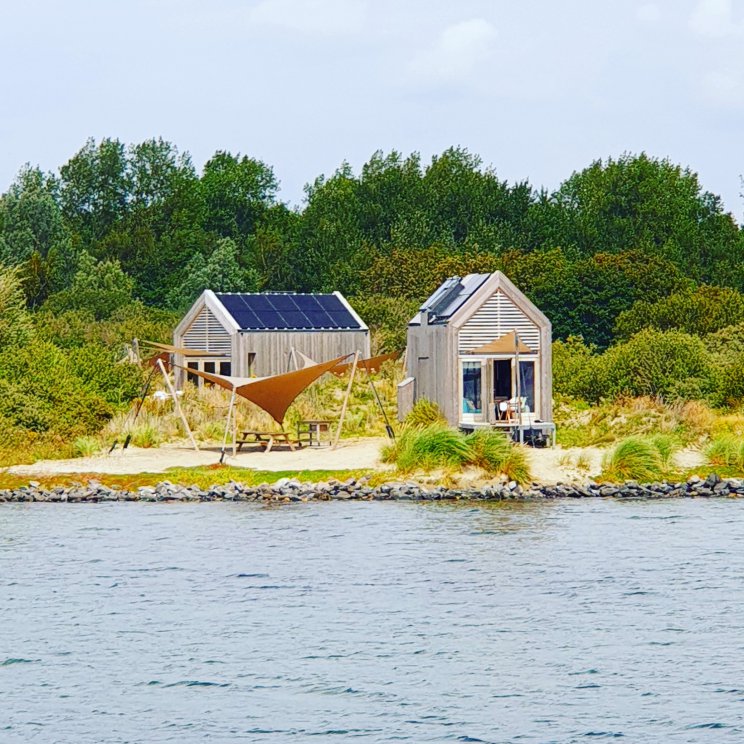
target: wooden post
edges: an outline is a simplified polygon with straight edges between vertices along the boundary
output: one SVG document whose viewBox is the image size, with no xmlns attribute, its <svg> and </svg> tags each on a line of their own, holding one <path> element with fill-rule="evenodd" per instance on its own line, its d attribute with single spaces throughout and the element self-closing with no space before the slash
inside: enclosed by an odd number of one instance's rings
<svg viewBox="0 0 744 744">
<path fill-rule="evenodd" d="M 230 432 L 231 423 L 231 419 L 233 412 L 233 408 L 235 401 L 235 388 L 233 388 L 227 415 L 226 423 L 222 446 L 221 450 L 220 465 L 223 461 L 227 444 L 228 433 Z M 233 457 L 235 454 L 234 443 L 233 444 Z M 234 442 L 234 436 L 232 441 Z"/>
<path fill-rule="evenodd" d="M 233 457 L 236 457 L 237 451 L 237 397 L 233 407 L 233 422 L 232 441 L 232 445 Z M 233 396 L 236 396 L 235 387 L 233 390 Z"/>
<path fill-rule="evenodd" d="M 354 356 L 350 378 L 342 408 L 337 429 L 336 434 L 332 447 L 333 451 L 337 448 L 341 434 L 348 403 L 360 354 L 358 350 Z"/>
<path fill-rule="evenodd" d="M 192 445 L 196 451 L 198 451 L 198 447 L 185 415 L 182 410 L 178 397 L 166 371 L 161 359 L 157 359 L 157 363 L 161 371 L 169 391 L 173 399 L 175 408 L 184 426 Z"/>
</svg>

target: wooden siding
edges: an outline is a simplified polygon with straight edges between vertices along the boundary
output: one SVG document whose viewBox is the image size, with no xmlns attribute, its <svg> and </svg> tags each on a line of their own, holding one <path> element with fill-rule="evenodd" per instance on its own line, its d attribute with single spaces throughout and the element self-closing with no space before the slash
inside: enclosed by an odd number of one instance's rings
<svg viewBox="0 0 744 744">
<path fill-rule="evenodd" d="M 183 336 L 183 344 L 185 348 L 196 349 L 212 352 L 221 352 L 229 357 L 232 348 L 231 335 L 221 324 L 208 307 L 204 306 Z"/>
<path fill-rule="evenodd" d="M 407 376 L 414 377 L 414 400 L 425 398 L 437 403 L 450 423 L 456 425 L 458 413 L 458 395 L 456 335 L 453 329 L 446 325 L 429 326 L 425 324 L 418 326 L 409 326 L 406 356 Z"/>
<path fill-rule="evenodd" d="M 240 376 L 249 375 L 248 360 L 251 354 L 255 355 L 250 373 L 258 377 L 288 372 L 288 353 L 293 348 L 317 362 L 325 361 L 360 350 L 364 359 L 370 356 L 369 331 L 310 331 L 242 332 L 237 335 L 236 352 L 233 358 L 234 368 L 233 374 Z"/>
<path fill-rule="evenodd" d="M 521 341 L 535 352 L 539 352 L 541 347 L 540 336 L 540 328 L 531 320 L 499 289 L 469 318 L 460 330 L 459 339 L 459 349 L 460 353 L 471 351 L 513 331 L 517 332 Z"/>
</svg>

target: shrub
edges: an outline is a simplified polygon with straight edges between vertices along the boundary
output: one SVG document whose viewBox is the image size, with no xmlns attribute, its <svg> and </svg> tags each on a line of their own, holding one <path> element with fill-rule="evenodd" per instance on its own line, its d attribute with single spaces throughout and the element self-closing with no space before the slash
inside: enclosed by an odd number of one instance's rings
<svg viewBox="0 0 744 744">
<path fill-rule="evenodd" d="M 634 480 L 642 482 L 650 482 L 658 480 L 664 477 L 668 470 L 673 452 L 673 444 L 671 439 L 667 437 L 628 437 L 617 444 L 612 451 L 607 454 L 603 461 L 603 478 L 610 481 L 617 481 Z"/>
<path fill-rule="evenodd" d="M 654 328 L 660 330 L 679 330 L 691 334 L 701 336 L 719 331 L 724 328 L 744 322 L 744 295 L 734 289 L 725 287 L 702 286 L 695 289 L 690 289 L 675 293 L 652 303 L 642 301 L 635 303 L 631 309 L 619 314 L 615 327 L 617 338 L 627 339 L 645 328 Z"/>
<path fill-rule="evenodd" d="M 145 448 L 151 448 L 158 447 L 162 442 L 162 438 L 159 430 L 156 425 L 146 422 L 136 424 L 130 431 L 131 437 L 131 444 L 136 447 Z"/>
<path fill-rule="evenodd" d="M 446 420 L 443 413 L 437 403 L 431 401 L 425 398 L 417 400 L 410 412 L 406 416 L 404 420 L 404 426 L 427 426 L 433 424 L 446 424 Z"/>
<path fill-rule="evenodd" d="M 581 337 L 571 336 L 564 341 L 553 342 L 552 352 L 553 387 L 556 394 L 574 398 L 595 398 L 596 370 L 599 358 L 596 354 L 594 347 L 586 346 Z"/>
<path fill-rule="evenodd" d="M 377 294 L 362 296 L 357 296 L 350 301 L 352 305 L 371 330 L 375 349 L 380 353 L 399 351 L 406 347 L 407 333 L 407 325 L 416 313 L 420 304 L 418 301 L 397 297 L 393 297 Z"/>
<path fill-rule="evenodd" d="M 679 399 L 688 400 L 704 398 L 711 392 L 714 384 L 714 369 L 704 344 L 701 339 L 679 331 L 660 331 L 646 328 L 626 342 L 610 348 L 603 355 L 597 369 L 597 391 L 604 397 L 633 396 L 648 396 L 671 400 Z M 593 395 L 595 401 L 601 396 Z"/>
</svg>

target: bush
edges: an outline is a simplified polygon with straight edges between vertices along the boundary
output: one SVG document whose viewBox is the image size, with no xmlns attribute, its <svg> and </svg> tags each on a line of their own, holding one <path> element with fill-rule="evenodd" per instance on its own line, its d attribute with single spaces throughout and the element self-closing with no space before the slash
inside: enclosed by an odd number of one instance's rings
<svg viewBox="0 0 744 744">
<path fill-rule="evenodd" d="M 418 310 L 419 302 L 398 297 L 391 297 L 377 294 L 356 297 L 351 300 L 351 304 L 371 330 L 373 340 L 375 348 L 378 353 L 385 353 L 403 350 L 406 346 L 407 340 L 407 328 L 408 324 Z"/>
<path fill-rule="evenodd" d="M 638 333 L 625 343 L 612 347 L 603 354 L 597 368 L 596 387 L 589 399 L 597 401 L 600 397 L 637 396 L 649 396 L 669 400 L 686 400 L 703 399 L 711 393 L 714 385 L 714 368 L 702 339 L 677 331 L 662 331 L 647 329 Z"/>
<path fill-rule="evenodd" d="M 406 416 L 403 422 L 404 426 L 413 427 L 427 426 L 433 424 L 442 424 L 446 425 L 446 419 L 438 404 L 425 398 L 418 399 L 413 407 Z"/>
<path fill-rule="evenodd" d="M 629 437 L 618 443 L 613 450 L 606 455 L 603 461 L 603 470 L 602 477 L 607 480 L 616 482 L 628 480 L 635 480 L 641 482 L 652 482 L 662 479 L 669 470 L 674 449 L 673 439 L 667 437 Z"/>
<path fill-rule="evenodd" d="M 658 330 L 679 330 L 694 335 L 702 336 L 719 331 L 724 328 L 744 322 L 744 295 L 732 288 L 702 286 L 698 288 L 678 292 L 652 303 L 642 301 L 635 303 L 631 309 L 619 314 L 615 327 L 617 339 L 627 339 L 645 328 L 654 328 Z"/>
<path fill-rule="evenodd" d="M 18 428 L 38 433 L 49 433 L 69 438 L 97 432 L 119 407 L 133 398 L 139 390 L 142 383 L 142 370 L 137 366 L 120 362 L 103 347 L 89 346 L 80 349 L 64 350 L 46 342 L 35 340 L 20 349 L 6 349 L 0 352 L 0 414 Z"/>
<path fill-rule="evenodd" d="M 571 336 L 564 341 L 555 341 L 552 346 L 553 389 L 555 394 L 562 395 L 572 398 L 595 398 L 599 391 L 595 391 L 596 381 L 596 372 L 600 357 L 596 355 L 595 348 L 585 345 L 581 337 Z"/>
</svg>

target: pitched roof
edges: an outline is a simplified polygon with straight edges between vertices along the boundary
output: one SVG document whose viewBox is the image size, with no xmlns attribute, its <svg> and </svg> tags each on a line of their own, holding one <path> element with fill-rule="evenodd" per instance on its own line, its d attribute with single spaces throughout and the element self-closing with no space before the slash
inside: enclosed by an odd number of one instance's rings
<svg viewBox="0 0 744 744">
<path fill-rule="evenodd" d="M 470 274 L 463 277 L 453 277 L 446 280 L 439 287 L 426 301 L 421 307 L 420 311 L 428 314 L 429 324 L 444 323 L 465 303 L 476 290 L 480 288 L 491 275 L 487 274 Z"/>
<path fill-rule="evenodd" d="M 366 330 L 366 326 L 339 293 L 327 294 L 309 294 L 286 292 L 274 292 L 272 293 L 216 293 L 215 296 L 242 331 L 255 330 Z"/>
</svg>

